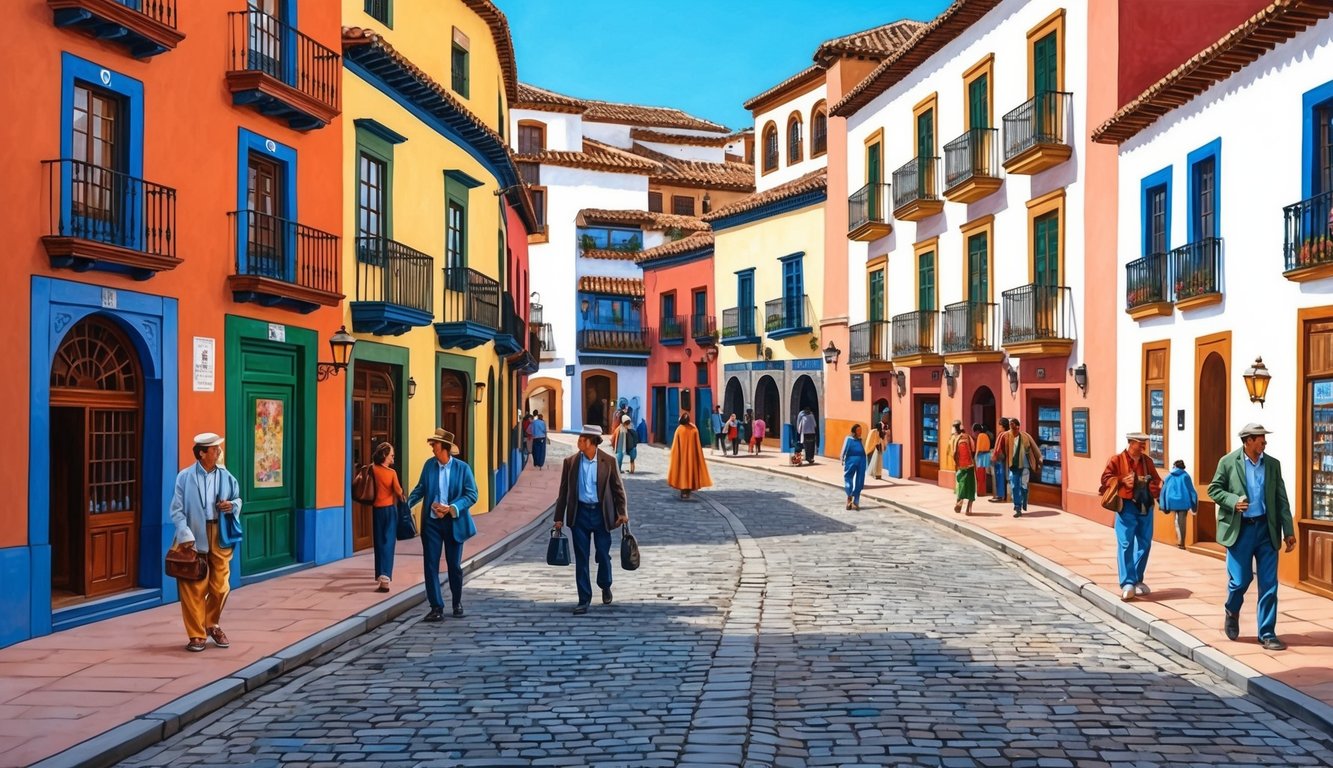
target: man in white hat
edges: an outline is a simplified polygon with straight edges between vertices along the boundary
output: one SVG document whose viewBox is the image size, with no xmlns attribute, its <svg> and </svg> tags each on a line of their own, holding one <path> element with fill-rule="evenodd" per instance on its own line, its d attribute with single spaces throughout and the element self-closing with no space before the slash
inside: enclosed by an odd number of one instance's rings
<svg viewBox="0 0 1333 768">
<path fill-rule="evenodd" d="M 465 615 L 461 603 L 463 542 L 478 532 L 469 511 L 479 496 L 473 472 L 467 464 L 454 456 L 457 452 L 453 433 L 443 429 L 437 429 L 426 439 L 434 455 L 425 461 L 418 482 L 407 498 L 409 508 L 422 501 L 421 531 L 425 584 L 430 610 L 422 621 L 439 622 L 443 620 L 443 600 L 439 576 L 440 559 L 442 550 L 445 557 L 454 618 Z"/>
<path fill-rule="evenodd" d="M 240 516 L 239 481 L 219 462 L 224 438 L 214 433 L 202 433 L 194 437 L 193 454 L 196 462 L 181 471 L 176 480 L 169 514 L 176 528 L 174 546 L 179 549 L 195 551 L 208 559 L 208 578 L 195 581 L 178 580 L 179 596 L 188 643 L 185 649 L 191 652 L 204 651 L 209 637 L 220 648 L 229 648 L 229 640 L 220 626 L 220 616 L 229 593 L 229 575 L 233 546 L 221 546 L 220 523 L 223 515 Z"/>
<path fill-rule="evenodd" d="M 612 531 L 628 521 L 626 493 L 614 459 L 598 448 L 602 441 L 601 426 L 589 424 L 583 427 L 578 438 L 578 452 L 563 461 L 560 487 L 556 499 L 554 526 L 557 530 L 567 524 L 572 528 L 578 603 L 572 612 L 576 615 L 586 614 L 592 597 L 589 562 L 590 538 L 594 546 L 597 565 L 597 583 L 601 590 L 603 605 L 612 603 L 612 571 L 609 551 Z"/>
<path fill-rule="evenodd" d="M 1117 558 L 1119 583 L 1122 601 L 1130 601 L 1137 595 L 1147 595 L 1151 591 L 1144 581 L 1145 571 L 1152 542 L 1154 501 L 1159 497 L 1162 481 L 1160 475 L 1151 457 L 1147 455 L 1146 447 L 1150 436 L 1140 431 L 1126 433 L 1127 448 L 1110 458 L 1102 475 L 1099 492 L 1104 493 L 1113 486 L 1117 487 L 1121 509 L 1115 513 L 1114 527 L 1117 539 Z"/>
<path fill-rule="evenodd" d="M 1243 446 L 1219 460 L 1208 494 L 1217 506 L 1217 541 L 1227 549 L 1228 596 L 1225 604 L 1224 631 L 1233 642 L 1239 637 L 1239 612 L 1250 584 L 1257 572 L 1259 596 L 1257 610 L 1259 643 L 1267 650 L 1283 650 L 1287 647 L 1276 635 L 1278 584 L 1278 549 L 1284 543 L 1286 553 L 1292 552 L 1296 543 L 1291 510 L 1279 462 L 1266 454 L 1266 435 L 1272 433 L 1259 424 L 1249 422 L 1239 433 Z"/>
</svg>

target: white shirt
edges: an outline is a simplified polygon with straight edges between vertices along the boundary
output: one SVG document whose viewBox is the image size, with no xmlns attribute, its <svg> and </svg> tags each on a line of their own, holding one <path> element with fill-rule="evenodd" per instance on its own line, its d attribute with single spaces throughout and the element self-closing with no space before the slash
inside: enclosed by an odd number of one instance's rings
<svg viewBox="0 0 1333 768">
<path fill-rule="evenodd" d="M 220 475 L 216 467 L 212 472 L 206 472 L 203 486 L 204 502 L 206 513 L 206 520 L 215 521 L 218 517 L 217 503 L 219 499 L 219 491 Z"/>
<path fill-rule="evenodd" d="M 448 483 L 451 475 L 453 459 L 448 464 L 440 463 L 438 469 L 438 475 L 439 499 L 440 503 L 447 504 Z"/>
</svg>

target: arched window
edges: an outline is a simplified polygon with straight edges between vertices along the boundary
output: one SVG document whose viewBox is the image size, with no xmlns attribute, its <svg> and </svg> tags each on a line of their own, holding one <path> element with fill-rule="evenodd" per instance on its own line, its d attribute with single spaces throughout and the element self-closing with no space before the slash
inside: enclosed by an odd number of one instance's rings
<svg viewBox="0 0 1333 768">
<path fill-rule="evenodd" d="M 817 103 L 812 111 L 811 124 L 811 157 L 816 157 L 825 154 L 827 150 L 827 103 L 822 101 Z"/>
<path fill-rule="evenodd" d="M 540 121 L 522 120 L 518 124 L 518 153 L 527 155 L 540 153 L 546 149 L 546 125 Z"/>
<path fill-rule="evenodd" d="M 763 128 L 763 172 L 767 173 L 777 169 L 778 163 L 779 142 L 777 129 L 774 123 L 770 122 Z"/>
<path fill-rule="evenodd" d="M 787 162 L 789 166 L 800 162 L 803 158 L 803 151 L 802 120 L 799 113 L 794 113 L 788 118 L 787 131 Z"/>
</svg>

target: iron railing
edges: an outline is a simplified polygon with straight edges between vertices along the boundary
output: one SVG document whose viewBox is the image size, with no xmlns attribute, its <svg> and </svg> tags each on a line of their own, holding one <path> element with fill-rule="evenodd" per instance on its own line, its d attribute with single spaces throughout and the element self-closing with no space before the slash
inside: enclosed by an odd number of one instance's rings
<svg viewBox="0 0 1333 768">
<path fill-rule="evenodd" d="M 661 319 L 661 325 L 659 331 L 659 340 L 664 344 L 676 344 L 683 343 L 686 333 L 686 328 L 684 318 L 678 315 L 672 316 L 663 316 Z"/>
<path fill-rule="evenodd" d="M 892 357 L 899 357 L 915 355 L 934 354 L 938 352 L 937 339 L 938 318 L 939 313 L 933 310 L 917 310 L 892 317 Z"/>
<path fill-rule="evenodd" d="M 1333 190 L 1284 207 L 1284 271 L 1291 271 L 1319 265 L 1333 263 Z"/>
<path fill-rule="evenodd" d="M 853 231 L 869 223 L 887 223 L 889 219 L 888 200 L 889 202 L 890 184 L 879 182 L 867 184 L 848 197 L 849 231 Z"/>
<path fill-rule="evenodd" d="M 364 236 L 357 239 L 357 276 L 356 301 L 381 302 L 432 313 L 433 277 L 433 258 L 395 241 L 382 237 Z"/>
<path fill-rule="evenodd" d="M 850 341 L 849 364 L 854 365 L 878 362 L 887 362 L 891 361 L 890 330 L 891 325 L 889 321 L 877 320 L 850 325 Z"/>
<path fill-rule="evenodd" d="M 1045 91 L 1030 99 L 1004 116 L 1002 120 L 1004 128 L 1004 158 L 1006 162 L 1035 146 L 1065 143 L 1066 115 L 1072 95 L 1067 92 Z"/>
<path fill-rule="evenodd" d="M 939 157 L 917 157 L 893 172 L 894 208 L 897 209 L 914 202 L 927 201 L 934 201 L 939 199 L 937 180 Z"/>
<path fill-rule="evenodd" d="M 578 334 L 578 347 L 580 351 L 634 353 L 648 353 L 651 345 L 651 329 L 626 325 L 622 326 L 605 325 L 599 328 L 580 330 Z"/>
<path fill-rule="evenodd" d="M 177 0 L 115 0 L 120 4 L 141 15 L 173 29 L 177 29 Z"/>
<path fill-rule="evenodd" d="M 997 130 L 993 128 L 972 128 L 944 146 L 945 160 L 945 189 L 950 190 L 974 178 L 998 178 L 998 151 Z"/>
<path fill-rule="evenodd" d="M 701 314 L 692 314 L 690 320 L 692 337 L 698 344 L 711 344 L 715 342 L 717 333 L 716 320 L 713 315 Z"/>
<path fill-rule="evenodd" d="M 1046 340 L 1059 340 L 1072 339 L 1069 316 L 1071 291 L 1070 287 L 1036 284 L 1029 284 L 1005 291 L 1002 295 L 1003 319 L 1002 343 L 1007 344 Z"/>
<path fill-rule="evenodd" d="M 512 338 L 520 348 L 525 348 L 528 340 L 528 325 L 518 311 L 510 294 L 504 293 L 501 299 L 502 304 L 501 317 L 501 329 L 504 334 Z"/>
<path fill-rule="evenodd" d="M 721 337 L 724 342 L 730 339 L 752 338 L 756 336 L 756 317 L 757 307 L 750 306 L 725 309 L 723 313 Z"/>
<path fill-rule="evenodd" d="M 42 161 L 46 171 L 50 204 L 49 235 L 76 238 L 100 242 L 155 256 L 175 257 L 176 193 L 174 189 L 78 160 L 61 159 Z"/>
<path fill-rule="evenodd" d="M 945 354 L 995 351 L 997 339 L 997 305 L 993 303 L 973 301 L 964 301 L 946 305 L 943 316 L 942 349 Z"/>
<path fill-rule="evenodd" d="M 1175 300 L 1182 300 L 1210 294 L 1220 294 L 1222 290 L 1222 265 L 1223 240 L 1211 237 L 1184 245 L 1171 251 L 1170 256 Z"/>
<path fill-rule="evenodd" d="M 250 210 L 228 212 L 232 220 L 236 241 L 240 246 L 237 250 L 237 275 L 263 277 L 333 294 L 341 290 L 339 240 L 338 236 L 287 220 Z"/>
<path fill-rule="evenodd" d="M 1169 269 L 1170 261 L 1165 253 L 1155 253 L 1130 262 L 1126 266 L 1126 308 L 1131 310 L 1143 306 L 1170 301 L 1169 282 Z"/>
<path fill-rule="evenodd" d="M 270 15 L 252 8 L 229 13 L 230 28 L 229 49 L 231 70 L 261 72 L 297 90 L 306 96 L 335 111 L 339 111 L 342 68 L 340 55 L 289 25 Z"/>
<path fill-rule="evenodd" d="M 500 286 L 498 281 L 473 269 L 464 267 L 445 267 L 444 273 L 443 310 L 442 318 L 444 323 L 471 322 L 496 330 L 500 330 Z"/>
<path fill-rule="evenodd" d="M 765 331 L 770 333 L 809 327 L 809 319 L 806 310 L 807 298 L 805 294 L 788 296 L 767 301 L 765 305 Z"/>
</svg>

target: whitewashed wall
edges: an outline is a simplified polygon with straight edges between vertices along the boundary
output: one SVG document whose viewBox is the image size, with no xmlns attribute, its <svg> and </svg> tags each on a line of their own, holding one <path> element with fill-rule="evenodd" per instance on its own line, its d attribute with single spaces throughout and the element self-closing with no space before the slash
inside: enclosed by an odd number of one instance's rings
<svg viewBox="0 0 1333 768">
<path fill-rule="evenodd" d="M 806 93 L 788 100 L 777 106 L 754 115 L 756 191 L 763 191 L 793 180 L 827 165 L 827 154 L 811 158 L 811 117 L 814 104 L 826 99 L 827 87 L 822 82 L 819 86 Z M 778 169 L 767 174 L 763 174 L 763 156 L 764 152 L 763 135 L 764 126 L 771 121 L 776 125 L 779 139 Z M 801 115 L 802 127 L 802 161 L 791 165 L 788 159 L 787 120 L 794 111 Z"/>
<path fill-rule="evenodd" d="M 510 144 L 517 150 L 518 124 L 520 120 L 532 120 L 546 124 L 546 149 L 556 151 L 582 151 L 583 118 L 576 114 L 548 112 L 526 109 L 515 109 L 510 112 Z"/>
</svg>

